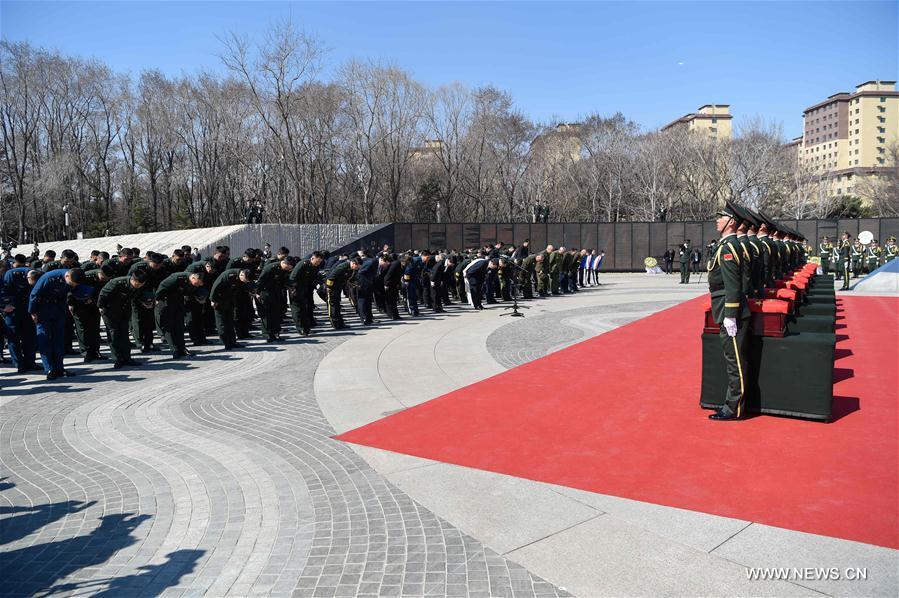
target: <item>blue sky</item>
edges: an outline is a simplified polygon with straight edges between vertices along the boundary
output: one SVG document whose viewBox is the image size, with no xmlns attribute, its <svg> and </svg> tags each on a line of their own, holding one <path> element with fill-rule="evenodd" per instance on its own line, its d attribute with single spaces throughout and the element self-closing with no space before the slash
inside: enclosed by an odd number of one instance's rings
<svg viewBox="0 0 899 598">
<path fill-rule="evenodd" d="M 646 128 L 655 128 L 706 103 L 731 103 L 737 124 L 755 114 L 783 123 L 786 137 L 800 134 L 802 109 L 838 91 L 851 91 L 856 84 L 873 79 L 897 79 L 897 2 L 518 2 L 146 2 L 20 2 L 3 0 L 0 10 L 2 36 L 105 61 L 115 69 L 135 73 L 152 66 L 172 75 L 204 69 L 220 71 L 218 38 L 231 30 L 258 39 L 270 24 L 288 16 L 321 39 L 330 50 L 326 61 L 333 68 L 351 58 L 382 59 L 410 71 L 418 80 L 433 86 L 455 81 L 471 86 L 491 84 L 511 92 L 518 108 L 537 121 L 573 120 L 592 111 L 608 114 L 619 111 Z"/>
</svg>

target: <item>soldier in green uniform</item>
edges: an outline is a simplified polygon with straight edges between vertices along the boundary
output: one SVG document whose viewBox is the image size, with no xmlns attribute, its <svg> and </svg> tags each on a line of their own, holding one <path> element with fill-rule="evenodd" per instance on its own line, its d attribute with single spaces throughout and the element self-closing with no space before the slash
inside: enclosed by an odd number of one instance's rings
<svg viewBox="0 0 899 598">
<path fill-rule="evenodd" d="M 498 276 L 500 287 L 500 292 L 501 296 L 504 301 L 509 301 L 513 298 L 511 297 L 512 289 L 512 268 L 507 257 L 501 257 L 499 260 Z"/>
<path fill-rule="evenodd" d="M 314 292 L 319 270 L 324 261 L 324 256 L 320 252 L 314 251 L 309 258 L 298 262 L 289 275 L 287 285 L 289 292 L 291 314 L 296 330 L 305 336 L 309 335 L 313 326 Z"/>
<path fill-rule="evenodd" d="M 548 290 L 553 295 L 559 295 L 560 293 L 559 281 L 561 269 L 562 256 L 559 252 L 565 248 L 560 248 L 560 250 L 553 250 L 551 245 L 547 247 L 547 255 L 546 264 L 548 267 L 549 286 Z"/>
<path fill-rule="evenodd" d="M 542 263 L 543 255 L 534 254 L 530 254 L 522 260 L 520 267 L 521 269 L 517 271 L 518 275 L 518 283 L 525 299 L 533 299 L 533 280 L 536 274 L 536 269 L 538 262 L 538 257 Z"/>
<path fill-rule="evenodd" d="M 175 249 L 170 256 L 163 261 L 163 265 L 169 273 L 182 272 L 187 268 L 190 262 L 182 249 Z"/>
<path fill-rule="evenodd" d="M 185 326 L 193 346 L 199 346 L 208 344 L 204 315 L 206 305 L 195 301 L 189 301 L 185 307 Z M 219 274 L 216 262 L 211 258 L 190 263 L 183 272 L 201 274 L 205 287 L 210 288 Z"/>
<path fill-rule="evenodd" d="M 878 246 L 878 242 L 875 238 L 869 245 L 866 252 L 867 272 L 869 274 L 878 268 L 882 252 L 881 248 Z"/>
<path fill-rule="evenodd" d="M 541 252 L 535 266 L 535 271 L 537 279 L 537 289 L 540 297 L 547 297 L 551 289 L 549 273 L 549 261 L 553 251 L 553 246 L 549 245 L 545 251 Z"/>
<path fill-rule="evenodd" d="M 244 347 L 236 341 L 235 322 L 235 306 L 238 295 L 246 294 L 255 289 L 252 269 L 229 268 L 222 272 L 213 284 L 210 291 L 210 303 L 215 313 L 217 334 L 223 343 L 225 350 L 230 350 Z"/>
<path fill-rule="evenodd" d="M 749 325 L 749 313 L 745 290 L 742 285 L 742 252 L 736 237 L 736 232 L 741 222 L 740 212 L 729 200 L 719 213 L 715 226 L 721 238 L 714 255 L 708 264 L 708 281 L 711 298 L 711 311 L 715 322 L 721 325 L 719 335 L 726 365 L 728 380 L 724 404 L 717 412 L 709 416 L 713 420 L 738 420 L 743 414 L 746 385 L 747 362 L 745 348 L 746 335 Z"/>
<path fill-rule="evenodd" d="M 129 334 L 130 313 L 133 297 L 144 284 L 145 276 L 143 271 L 138 270 L 129 276 L 115 277 L 105 284 L 98 295 L 97 306 L 105 324 L 111 353 L 114 360 L 114 367 L 118 369 L 125 366 L 138 366 L 142 364 L 131 358 L 131 346 Z"/>
<path fill-rule="evenodd" d="M 899 255 L 899 249 L 896 244 L 896 237 L 892 236 L 886 239 L 886 245 L 883 252 L 884 263 L 888 263 L 894 259 Z"/>
<path fill-rule="evenodd" d="M 132 307 L 130 329 L 136 343 L 142 353 L 148 353 L 154 350 L 153 344 L 155 324 L 152 299 L 148 307 L 138 293 L 135 297 L 135 303 Z M 146 259 L 133 262 L 129 270 L 129 274 L 138 269 L 144 269 L 146 276 L 146 281 L 143 290 L 155 291 L 160 282 L 170 273 L 164 266 L 164 256 L 152 252 Z"/>
<path fill-rule="evenodd" d="M 848 231 L 844 231 L 839 242 L 838 249 L 838 258 L 835 265 L 843 279 L 843 284 L 840 290 L 849 290 L 851 259 L 851 244 L 850 239 L 851 235 Z"/>
<path fill-rule="evenodd" d="M 761 222 L 757 215 L 747 208 L 743 208 L 750 223 L 748 227 L 747 238 L 752 259 L 751 264 L 750 298 L 764 298 L 763 271 L 763 263 L 767 256 L 764 253 L 763 246 L 758 238 L 758 234 Z"/>
<path fill-rule="evenodd" d="M 362 260 L 358 257 L 347 260 L 341 260 L 332 267 L 325 280 L 328 311 L 329 318 L 333 329 L 339 330 L 347 327 L 343 319 L 341 308 L 341 295 L 346 285 L 354 273 L 362 264 Z"/>
<path fill-rule="evenodd" d="M 861 274 L 862 266 L 862 262 L 864 254 L 864 247 L 857 238 L 852 244 L 850 254 L 852 274 L 853 277 L 857 277 Z"/>
<path fill-rule="evenodd" d="M 823 274 L 826 275 L 829 273 L 829 265 L 832 257 L 833 247 L 827 236 L 823 236 L 820 244 L 819 245 L 819 250 L 818 254 Z"/>
<path fill-rule="evenodd" d="M 689 284 L 690 274 L 689 263 L 691 251 L 690 246 L 690 240 L 688 239 L 678 247 L 678 255 L 680 267 L 680 280 L 679 284 Z"/>
<path fill-rule="evenodd" d="M 202 272 L 178 272 L 170 275 L 160 282 L 155 293 L 156 303 L 155 307 L 156 317 L 174 360 L 193 354 L 185 348 L 184 331 L 185 299 L 199 292 L 198 290 L 204 286 L 204 280 Z M 209 291 L 204 291 L 207 296 Z"/>
<path fill-rule="evenodd" d="M 113 268 L 106 266 L 87 271 L 82 283 L 92 289 L 90 300 L 69 302 L 69 308 L 74 320 L 76 335 L 81 353 L 84 355 L 84 362 L 88 363 L 94 361 L 104 359 L 100 351 L 100 313 L 97 306 L 97 302 L 100 291 L 112 278 L 114 273 Z"/>
<path fill-rule="evenodd" d="M 266 337 L 266 342 L 273 343 L 281 340 L 280 334 L 285 308 L 283 303 L 285 298 L 285 287 L 287 283 L 287 278 L 293 269 L 296 262 L 291 256 L 284 256 L 280 261 L 270 261 L 263 268 L 257 280 L 258 297 L 257 302 L 263 333 Z"/>
</svg>

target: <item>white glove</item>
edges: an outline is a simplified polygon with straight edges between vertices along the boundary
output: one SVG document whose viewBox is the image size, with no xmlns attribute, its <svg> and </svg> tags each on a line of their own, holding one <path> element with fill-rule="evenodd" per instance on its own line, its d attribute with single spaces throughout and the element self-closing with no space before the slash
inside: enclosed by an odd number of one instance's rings
<svg viewBox="0 0 899 598">
<path fill-rule="evenodd" d="M 731 318 L 725 317 L 723 321 L 723 325 L 729 337 L 735 337 L 737 334 L 737 324 L 735 318 Z"/>
</svg>

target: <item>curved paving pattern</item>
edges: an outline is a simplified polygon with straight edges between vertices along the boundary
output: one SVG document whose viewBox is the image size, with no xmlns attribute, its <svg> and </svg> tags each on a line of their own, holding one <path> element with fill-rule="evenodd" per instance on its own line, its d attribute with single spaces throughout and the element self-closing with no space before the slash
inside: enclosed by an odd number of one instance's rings
<svg viewBox="0 0 899 598">
<path fill-rule="evenodd" d="M 599 305 L 549 313 L 544 313 L 509 323 L 491 333 L 486 342 L 487 350 L 498 363 L 509 369 L 536 359 L 590 337 L 613 329 L 679 303 L 679 301 L 651 301 L 621 304 Z"/>
<path fill-rule="evenodd" d="M 83 369 L 84 375 L 52 385 L 33 377 L 3 378 L 0 432 L 0 530 L 5 594 L 86 593 L 137 595 L 271 595 L 320 596 L 393 595 L 556 596 L 562 591 L 488 549 L 420 505 L 383 478 L 346 445 L 330 439 L 334 431 L 322 415 L 312 389 L 315 370 L 322 357 L 349 336 L 331 333 L 274 347 L 256 344 L 235 355 L 210 350 L 189 363 L 156 358 L 139 370 L 121 374 L 106 367 Z"/>
</svg>

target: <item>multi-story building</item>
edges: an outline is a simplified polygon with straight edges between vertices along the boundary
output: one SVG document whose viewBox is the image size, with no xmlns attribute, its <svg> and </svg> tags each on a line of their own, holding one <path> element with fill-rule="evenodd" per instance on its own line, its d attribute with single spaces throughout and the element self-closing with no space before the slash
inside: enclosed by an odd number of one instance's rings
<svg viewBox="0 0 899 598">
<path fill-rule="evenodd" d="M 687 114 L 661 128 L 662 131 L 684 128 L 689 131 L 701 134 L 717 141 L 730 140 L 732 136 L 732 122 L 733 117 L 730 113 L 729 105 L 719 104 L 702 105 L 696 113 Z"/>
<path fill-rule="evenodd" d="M 839 92 L 803 111 L 803 132 L 799 153 L 800 162 L 817 176 L 821 192 L 826 196 L 863 195 L 858 183 L 863 177 L 874 176 L 887 167 L 888 146 L 899 141 L 899 92 L 894 81 L 869 81 L 856 86 L 856 92 Z"/>
</svg>

